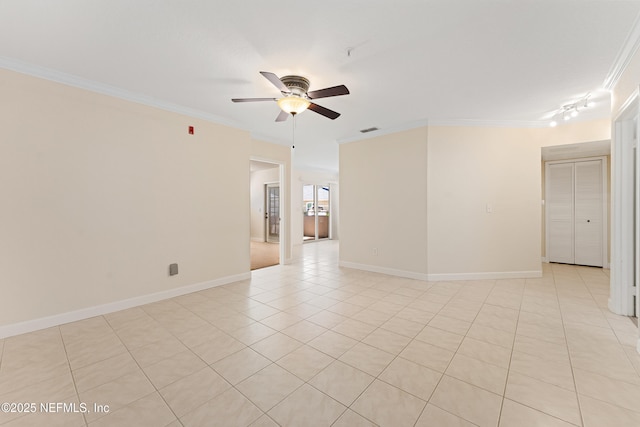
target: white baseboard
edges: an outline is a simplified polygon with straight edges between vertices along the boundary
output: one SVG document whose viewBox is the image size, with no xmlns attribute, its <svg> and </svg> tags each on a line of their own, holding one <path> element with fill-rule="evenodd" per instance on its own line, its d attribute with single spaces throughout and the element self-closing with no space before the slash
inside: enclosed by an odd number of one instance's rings
<svg viewBox="0 0 640 427">
<path fill-rule="evenodd" d="M 356 263 L 345 261 L 339 261 L 339 266 L 343 267 L 350 268 L 372 272 L 413 279 L 427 281 L 427 274 L 409 271 L 395 269 L 371 265 Z"/>
<path fill-rule="evenodd" d="M 475 280 L 508 279 L 533 278 L 538 278 L 542 277 L 542 270 L 526 271 L 490 272 L 464 273 L 428 274 L 394 269 L 383 267 L 344 261 L 340 261 L 339 265 L 343 267 L 352 268 L 367 271 L 408 278 L 426 281 L 452 281 Z"/>
<path fill-rule="evenodd" d="M 495 272 L 458 273 L 430 274 L 428 276 L 428 281 L 452 281 L 475 280 L 515 279 L 530 278 L 539 278 L 543 275 L 541 270 L 536 270 L 532 271 L 517 271 Z"/>
<path fill-rule="evenodd" d="M 548 258 L 546 257 L 542 257 L 541 260 L 541 262 L 546 263 L 548 263 Z"/>
<path fill-rule="evenodd" d="M 195 292 L 251 278 L 251 273 L 248 272 L 235 275 L 163 291 L 114 302 L 45 317 L 8 325 L 0 326 L 0 339 L 31 332 L 110 313 L 159 301 Z"/>
</svg>

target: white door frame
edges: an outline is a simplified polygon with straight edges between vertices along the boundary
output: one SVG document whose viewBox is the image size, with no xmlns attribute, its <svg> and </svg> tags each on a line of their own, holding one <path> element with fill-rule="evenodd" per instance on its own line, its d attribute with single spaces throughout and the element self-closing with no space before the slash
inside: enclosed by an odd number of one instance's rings
<svg viewBox="0 0 640 427">
<path fill-rule="evenodd" d="M 332 240 L 333 228 L 333 223 L 332 225 L 333 217 L 333 209 L 332 188 L 331 184 L 326 183 L 322 184 L 302 183 L 302 189 L 306 186 L 314 186 L 314 199 L 313 197 L 315 215 L 314 216 L 315 230 L 315 234 L 314 239 L 310 240 L 303 240 L 303 244 L 304 243 L 316 242 L 322 240 Z M 317 207 L 318 203 L 318 187 L 327 188 L 329 193 L 329 197 L 328 201 L 329 205 L 329 209 L 328 216 L 329 214 L 328 227 L 328 238 L 318 238 L 318 211 Z"/>
<path fill-rule="evenodd" d="M 550 182 L 548 175 L 548 166 L 553 164 L 585 162 L 586 161 L 600 160 L 602 165 L 602 229 L 602 264 L 603 268 L 609 268 L 609 257 L 607 244 L 608 240 L 608 206 L 607 202 L 608 196 L 608 184 L 607 161 L 605 156 L 570 159 L 549 161 L 545 161 L 545 199 L 547 199 L 550 192 L 549 188 Z M 547 259 L 549 256 L 550 229 L 549 214 L 549 205 L 545 202 L 545 252 Z"/>
<path fill-rule="evenodd" d="M 638 288 L 638 283 L 640 274 L 636 274 L 634 288 L 634 272 L 640 272 L 640 264 L 635 254 L 640 255 L 640 227 L 636 227 L 635 238 L 632 232 L 635 223 L 640 225 L 640 187 L 639 183 L 640 171 L 639 150 L 636 150 L 635 193 L 635 217 L 633 204 L 634 196 L 633 182 L 634 178 L 633 161 L 633 139 L 637 140 L 639 119 L 640 93 L 637 88 L 621 108 L 621 113 L 615 118 L 613 123 L 612 168 L 614 172 L 612 187 L 612 259 L 610 287 L 609 309 L 616 314 L 630 316 L 634 313 L 634 294 Z M 637 346 L 640 352 L 640 339 Z"/>
<path fill-rule="evenodd" d="M 288 223 L 289 219 L 288 214 L 285 210 L 285 200 L 287 196 L 286 191 L 286 173 L 285 162 L 275 160 L 271 159 L 253 156 L 250 156 L 250 161 L 255 161 L 265 163 L 270 163 L 278 166 L 279 171 L 280 199 L 279 207 L 280 215 L 280 228 L 279 257 L 279 264 L 285 264 L 286 258 L 286 248 L 289 237 L 288 230 Z"/>
</svg>

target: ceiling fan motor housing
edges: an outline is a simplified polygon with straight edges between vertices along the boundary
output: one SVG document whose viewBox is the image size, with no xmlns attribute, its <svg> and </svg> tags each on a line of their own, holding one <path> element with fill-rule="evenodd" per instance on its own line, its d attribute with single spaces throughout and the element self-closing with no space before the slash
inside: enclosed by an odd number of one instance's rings
<svg viewBox="0 0 640 427">
<path fill-rule="evenodd" d="M 281 78 L 282 83 L 290 90 L 292 94 L 299 96 L 305 96 L 308 91 L 310 85 L 310 81 L 304 77 L 292 75 L 288 75 Z"/>
</svg>

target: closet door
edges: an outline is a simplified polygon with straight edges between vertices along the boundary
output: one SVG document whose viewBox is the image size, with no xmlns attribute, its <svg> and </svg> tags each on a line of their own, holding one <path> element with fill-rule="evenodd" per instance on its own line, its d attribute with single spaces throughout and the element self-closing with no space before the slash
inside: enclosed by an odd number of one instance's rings
<svg viewBox="0 0 640 427">
<path fill-rule="evenodd" d="M 575 264 L 602 267 L 603 257 L 603 193 L 602 160 L 597 160 L 575 163 L 575 193 L 574 197 L 575 203 Z"/>
<path fill-rule="evenodd" d="M 547 193 L 546 197 L 547 211 L 548 243 L 548 262 L 568 263 L 573 264 L 575 259 L 574 254 L 574 163 L 569 163 L 547 164 Z"/>
</svg>

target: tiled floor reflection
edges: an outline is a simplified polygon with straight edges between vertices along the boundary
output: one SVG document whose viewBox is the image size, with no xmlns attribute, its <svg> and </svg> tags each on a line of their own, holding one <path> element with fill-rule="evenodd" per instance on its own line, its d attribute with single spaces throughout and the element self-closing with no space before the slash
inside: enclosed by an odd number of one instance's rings
<svg viewBox="0 0 640 427">
<path fill-rule="evenodd" d="M 607 312 L 609 287 L 608 270 L 544 263 L 544 278 L 536 279 L 428 283 L 337 267 L 337 242 L 306 244 L 296 264 L 254 271 L 253 279 L 42 331 L 0 340 L 0 402 L 29 403 L 66 402 L 67 411 L 26 413 L 0 412 L 0 426 L 357 426 L 617 426 L 640 427 L 640 356 L 636 351 L 638 328 L 630 319 Z"/>
</svg>

